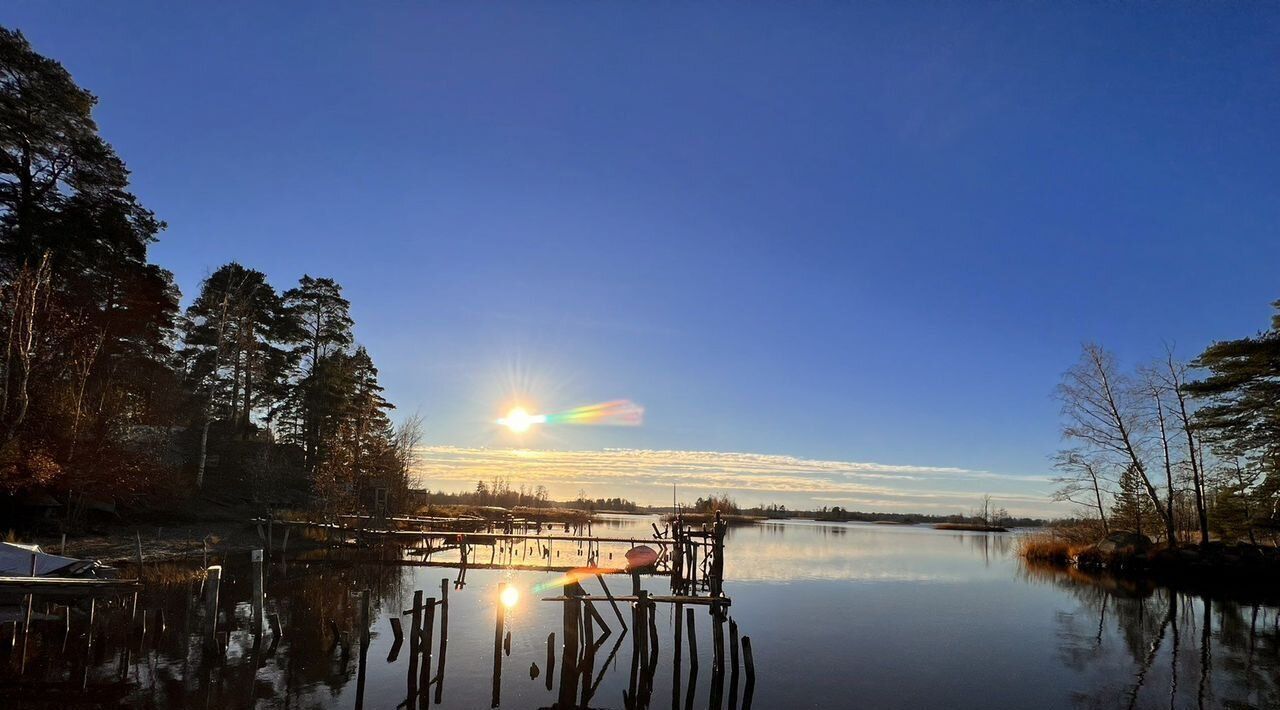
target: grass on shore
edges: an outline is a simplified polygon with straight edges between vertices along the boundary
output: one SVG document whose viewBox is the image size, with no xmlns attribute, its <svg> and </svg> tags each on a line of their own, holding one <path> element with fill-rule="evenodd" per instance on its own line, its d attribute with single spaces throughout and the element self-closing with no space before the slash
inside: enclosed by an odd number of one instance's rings
<svg viewBox="0 0 1280 710">
<path fill-rule="evenodd" d="M 1025 536 L 1019 540 L 1019 549 L 1021 556 L 1030 561 L 1062 565 L 1070 564 L 1084 547 L 1075 545 L 1048 532 L 1042 532 Z"/>
</svg>

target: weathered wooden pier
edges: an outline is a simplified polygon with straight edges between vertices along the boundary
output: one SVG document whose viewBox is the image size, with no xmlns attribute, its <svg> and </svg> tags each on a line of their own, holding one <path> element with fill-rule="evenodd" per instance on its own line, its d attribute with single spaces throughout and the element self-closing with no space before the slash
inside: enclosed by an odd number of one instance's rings
<svg viewBox="0 0 1280 710">
<path fill-rule="evenodd" d="M 201 648 L 200 663 L 217 667 L 238 655 L 229 652 L 234 636 L 242 657 L 258 668 L 274 655 L 287 626 L 304 625 L 307 638 L 319 633 L 342 668 L 355 658 L 355 708 L 364 708 L 368 663 L 404 664 L 405 698 L 399 707 L 416 708 L 443 701 L 450 634 L 450 594 L 464 588 L 466 569 L 524 569 L 558 575 L 532 588 L 533 598 L 561 606 L 561 625 L 547 636 L 546 657 L 533 659 L 531 675 L 543 674 L 555 708 L 590 708 L 602 704 L 598 697 L 604 674 L 630 637 L 631 659 L 623 705 L 633 710 L 651 707 L 662 641 L 656 622 L 657 604 L 673 604 L 674 635 L 670 639 L 673 707 L 693 707 L 699 675 L 696 609 L 707 609 L 712 666 L 707 708 L 750 708 L 755 683 L 750 638 L 741 636 L 729 613 L 733 603 L 724 590 L 725 524 L 718 519 L 702 525 L 687 525 L 679 516 L 666 526 L 652 525 L 652 537 L 592 536 L 586 526 L 566 532 L 515 521 L 500 522 L 488 530 L 371 528 L 373 519 L 349 518 L 346 525 L 265 520 L 264 541 L 272 541 L 276 525 L 287 531 L 308 525 L 338 545 L 365 548 L 353 559 L 309 558 L 305 564 L 394 565 L 411 564 L 459 569 L 458 579 L 442 578 L 438 590 L 415 590 L 408 608 L 385 614 L 393 641 L 384 662 L 369 659 L 373 618 L 369 588 L 359 588 L 355 611 L 315 618 L 292 608 L 283 620 L 267 595 L 266 576 L 273 548 L 249 552 L 249 565 L 234 564 L 235 615 L 223 597 L 228 572 L 221 564 L 207 565 L 201 580 L 189 588 L 180 633 L 190 634 Z M 12 625 L 11 658 L 22 648 L 18 679 L 26 672 L 28 635 L 36 629 L 46 665 L 56 652 L 55 626 L 63 627 L 63 653 L 69 638 L 79 638 L 84 649 L 71 674 L 82 691 L 92 692 L 102 673 L 89 674 L 90 665 L 100 664 L 103 645 L 120 650 L 116 683 L 102 692 L 128 693 L 127 667 L 168 628 L 163 608 L 139 609 L 137 580 L 50 579 L 34 577 L 0 578 L 0 590 L 26 595 L 26 623 Z M 503 666 L 512 653 L 512 632 L 506 624 L 508 607 L 501 593 L 494 594 L 492 704 L 501 703 Z M 662 594 L 644 588 L 644 578 L 664 579 Z M 45 614 L 33 613 L 37 597 L 45 604 Z M 746 686 L 739 692 L 739 667 L 745 671 Z M 72 620 L 84 630 L 72 636 Z M 420 520 L 398 523 L 426 527 Z M 462 628 L 469 635 L 485 631 Z"/>
</svg>

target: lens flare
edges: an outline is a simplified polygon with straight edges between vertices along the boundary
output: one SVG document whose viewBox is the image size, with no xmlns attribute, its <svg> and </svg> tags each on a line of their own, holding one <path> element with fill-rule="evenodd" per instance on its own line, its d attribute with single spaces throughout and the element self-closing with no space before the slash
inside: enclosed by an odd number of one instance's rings
<svg viewBox="0 0 1280 710">
<path fill-rule="evenodd" d="M 506 417 L 499 419 L 496 423 L 502 426 L 506 426 L 510 430 L 515 433 L 523 433 L 529 430 L 535 424 L 540 424 L 545 423 L 547 419 L 545 415 L 531 415 L 527 410 L 522 407 L 514 407 L 507 413 Z"/>
<path fill-rule="evenodd" d="M 520 594 L 517 588 L 511 585 L 506 585 L 500 593 L 500 600 L 503 606 L 509 609 L 514 607 L 518 603 Z"/>
<path fill-rule="evenodd" d="M 597 404 L 589 405 L 551 414 L 532 414 L 523 406 L 516 406 L 509 410 L 505 417 L 497 419 L 495 423 L 508 429 L 513 433 L 520 434 L 527 432 L 535 425 L 547 424 L 564 425 L 613 426 L 640 426 L 643 422 L 644 408 L 629 400 L 615 400 Z"/>
<path fill-rule="evenodd" d="M 638 426 L 643 423 L 644 408 L 628 400 L 614 400 L 597 404 L 589 405 L 546 416 L 546 423 L 609 426 Z"/>
</svg>

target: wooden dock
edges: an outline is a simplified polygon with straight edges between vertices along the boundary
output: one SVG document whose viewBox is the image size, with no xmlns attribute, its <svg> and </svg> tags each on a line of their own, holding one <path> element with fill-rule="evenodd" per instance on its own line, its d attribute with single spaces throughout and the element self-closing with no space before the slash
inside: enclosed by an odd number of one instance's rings
<svg viewBox="0 0 1280 710">
<path fill-rule="evenodd" d="M 52 596 L 86 596 L 100 593 L 105 594 L 137 591 L 142 585 L 136 580 L 120 580 L 85 578 L 27 577 L 0 577 L 0 591 L 13 591 L 25 594 L 38 594 L 43 597 Z"/>
</svg>

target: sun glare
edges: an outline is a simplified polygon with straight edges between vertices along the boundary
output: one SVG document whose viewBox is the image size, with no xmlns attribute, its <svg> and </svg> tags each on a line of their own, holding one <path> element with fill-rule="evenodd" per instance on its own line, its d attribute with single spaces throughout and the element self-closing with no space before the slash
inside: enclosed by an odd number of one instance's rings
<svg viewBox="0 0 1280 710">
<path fill-rule="evenodd" d="M 517 588 L 508 584 L 502 590 L 500 594 L 500 600 L 503 606 L 509 609 L 514 607 L 518 603 L 519 597 L 519 592 Z"/>
<path fill-rule="evenodd" d="M 524 433 L 529 429 L 533 422 L 533 417 L 524 408 L 516 407 L 509 411 L 503 422 L 513 433 Z"/>
</svg>

